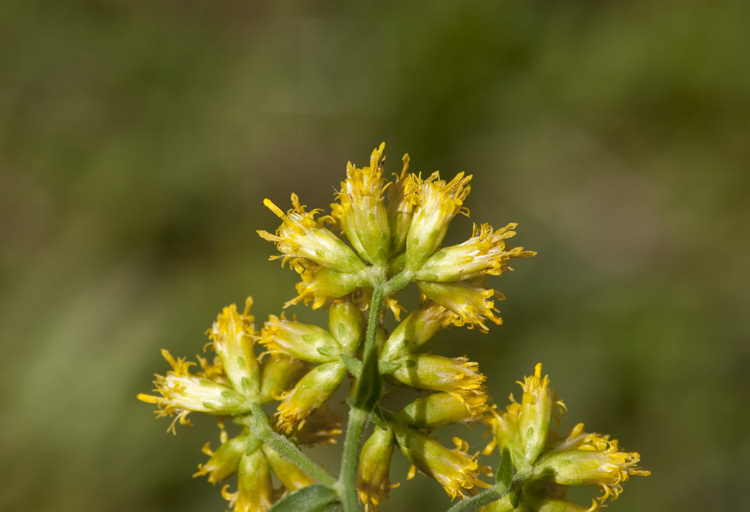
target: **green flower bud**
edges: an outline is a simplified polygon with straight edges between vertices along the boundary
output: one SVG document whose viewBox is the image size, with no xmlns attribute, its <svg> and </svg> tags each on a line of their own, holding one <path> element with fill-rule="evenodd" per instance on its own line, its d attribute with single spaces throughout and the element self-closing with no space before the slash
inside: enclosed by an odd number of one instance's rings
<svg viewBox="0 0 750 512">
<path fill-rule="evenodd" d="M 329 330 L 336 339 L 345 354 L 353 354 L 358 349 L 363 337 L 364 331 L 364 319 L 362 313 L 358 307 L 349 300 L 337 300 L 332 303 L 329 313 Z"/>
<path fill-rule="evenodd" d="M 479 391 L 486 376 L 478 372 L 478 364 L 470 361 L 465 358 L 449 358 L 426 354 L 418 354 L 398 360 L 403 365 L 392 374 L 393 378 L 406 385 L 417 388 L 444 391 Z"/>
<path fill-rule="evenodd" d="M 359 498 L 367 510 L 377 511 L 379 503 L 387 498 L 392 487 L 389 480 L 389 475 L 394 443 L 394 435 L 392 429 L 382 429 L 375 427 L 373 433 L 363 446 L 360 457 L 357 485 Z"/>
<path fill-rule="evenodd" d="M 405 320 L 400 323 L 388 338 L 381 353 L 381 359 L 391 361 L 405 357 L 414 352 L 430 339 L 441 329 L 451 324 L 452 313 L 443 307 L 431 301 L 427 301 L 407 316 Z"/>
<path fill-rule="evenodd" d="M 467 422 L 479 419 L 487 409 L 487 394 L 482 390 L 475 393 L 452 393 L 440 392 L 421 397 L 413 401 L 396 414 L 397 420 L 418 428 L 433 428 L 460 422 Z"/>
<path fill-rule="evenodd" d="M 236 473 L 242 456 L 248 449 L 251 441 L 248 435 L 240 435 L 225 442 L 214 452 L 211 451 L 207 442 L 202 451 L 211 457 L 208 462 L 199 465 L 199 471 L 193 475 L 194 477 L 202 475 L 208 475 L 208 481 L 213 484 L 222 481 Z"/>
<path fill-rule="evenodd" d="M 264 444 L 261 449 L 266 458 L 271 469 L 287 490 L 291 492 L 317 482 L 295 465 L 282 457 L 274 450 L 269 446 Z"/>
<path fill-rule="evenodd" d="M 267 403 L 274 400 L 278 400 L 282 392 L 287 390 L 290 386 L 307 366 L 305 362 L 295 358 L 281 354 L 275 354 L 271 357 L 265 358 L 261 370 L 261 386 L 259 399 L 261 403 Z"/>
<path fill-rule="evenodd" d="M 337 361 L 341 353 L 341 347 L 334 337 L 328 332 L 320 327 L 287 320 L 282 316 L 281 318 L 271 315 L 263 328 L 260 341 L 271 354 L 282 353 L 302 360 L 317 363 Z"/>
</svg>

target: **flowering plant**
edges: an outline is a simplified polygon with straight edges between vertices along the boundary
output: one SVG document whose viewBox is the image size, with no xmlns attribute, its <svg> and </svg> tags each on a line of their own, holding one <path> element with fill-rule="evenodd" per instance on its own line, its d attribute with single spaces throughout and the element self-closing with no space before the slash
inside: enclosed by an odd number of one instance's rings
<svg viewBox="0 0 750 512">
<path fill-rule="evenodd" d="M 425 179 L 408 171 L 409 156 L 392 182 L 384 178 L 384 143 L 371 154 L 370 165 L 360 168 L 350 163 L 329 215 L 319 216 L 320 210 L 308 211 L 292 193 L 292 208 L 285 212 L 267 199 L 263 203 L 282 221 L 276 232 L 258 231 L 260 236 L 276 245 L 281 260 L 300 275 L 296 296 L 285 307 L 301 303 L 328 308 L 328 329 L 273 315 L 256 331 L 249 297 L 241 311 L 235 304 L 224 308 L 208 333 L 210 341 L 205 350 L 210 354 L 193 363 L 161 351 L 173 370 L 155 377 L 156 395 L 140 394 L 138 399 L 157 405 L 157 416 L 175 416 L 169 428 L 174 433 L 176 423 L 189 424 L 188 414 L 196 412 L 217 416 L 221 445 L 213 451 L 208 444 L 202 449 L 209 458 L 196 472 L 215 484 L 237 475 L 236 491 L 225 483 L 221 492 L 235 512 L 311 510 L 377 511 L 390 492 L 390 462 L 396 447 L 412 465 L 411 477 L 417 470 L 435 480 L 455 502 L 450 511 L 581 511 L 586 509 L 565 499 L 568 487 L 581 485 L 600 486 L 602 493 L 587 510 L 597 509 L 607 498 L 616 499 L 629 476 L 649 474 L 638 468 L 639 454 L 620 451 L 616 439 L 583 431 L 583 423 L 560 435 L 549 428 L 567 410 L 537 365 L 534 374 L 524 379 L 521 403 L 514 400 L 501 412 L 489 399 L 478 364 L 464 357 L 450 358 L 426 352 L 423 346 L 439 331 L 450 326 L 464 326 L 488 333 L 490 323 L 501 324 L 494 301 L 503 295 L 487 286 L 487 278 L 511 270 L 511 259 L 532 257 L 536 253 L 506 244 L 515 234 L 515 223 L 494 230 L 489 224 L 474 225 L 472 236 L 460 245 L 441 246 L 450 222 L 458 214 L 469 215 L 464 202 L 469 193 L 471 177 L 461 173 L 448 182 L 436 172 Z M 349 411 L 338 478 L 329 474 L 300 450 L 300 446 L 333 443 L 341 431 L 338 414 L 326 404 L 349 376 L 353 379 L 346 401 Z M 481 463 L 465 441 L 454 437 L 455 449 L 448 449 L 431 436 L 432 429 L 461 422 L 485 424 L 493 438 L 482 454 L 493 457 L 495 469 Z M 382 401 L 387 385 L 417 389 L 420 395 L 400 410 L 388 410 Z M 413 282 L 420 291 L 420 304 L 401 320 L 404 309 L 395 294 Z M 400 323 L 388 333 L 383 322 L 388 308 Z M 238 425 L 238 433 L 231 438 L 225 427 L 227 420 Z M 272 474 L 282 486 L 275 489 Z"/>
</svg>

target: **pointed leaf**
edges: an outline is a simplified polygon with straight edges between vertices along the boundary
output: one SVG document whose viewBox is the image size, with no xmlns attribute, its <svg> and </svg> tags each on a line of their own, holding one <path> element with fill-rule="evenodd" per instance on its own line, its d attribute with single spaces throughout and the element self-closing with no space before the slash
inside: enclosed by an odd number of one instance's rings
<svg viewBox="0 0 750 512">
<path fill-rule="evenodd" d="M 298 490 L 285 496 L 273 505 L 268 512 L 335 512 L 339 511 L 341 506 L 338 495 L 334 490 L 327 486 L 320 484 L 314 484 Z"/>
<path fill-rule="evenodd" d="M 510 453 L 507 447 L 502 452 L 501 460 L 496 475 L 496 483 L 501 484 L 505 490 L 509 489 L 512 482 L 513 472 L 513 466 L 512 466 Z"/>
</svg>

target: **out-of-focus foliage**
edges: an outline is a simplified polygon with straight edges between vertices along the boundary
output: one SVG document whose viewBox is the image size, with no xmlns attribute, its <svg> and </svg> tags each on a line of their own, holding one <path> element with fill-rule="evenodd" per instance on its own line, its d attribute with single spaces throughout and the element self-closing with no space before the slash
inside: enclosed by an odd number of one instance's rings
<svg viewBox="0 0 750 512">
<path fill-rule="evenodd" d="M 262 319 L 294 295 L 292 274 L 265 260 L 272 250 L 254 231 L 275 228 L 276 220 L 260 205 L 263 196 L 285 206 L 292 189 L 311 207 L 327 206 L 352 154 L 362 163 L 381 140 L 387 140 L 391 172 L 401 169 L 396 155 L 409 151 L 414 171 L 474 172 L 474 189 L 466 206 L 490 223 L 520 222 L 519 242 L 540 252 L 518 274 L 505 275 L 497 285 L 510 299 L 500 306 L 505 324 L 484 335 L 453 330 L 438 339 L 457 355 L 470 352 L 488 375 L 490 390 L 501 404 L 516 380 L 541 360 L 571 410 L 593 430 L 611 432 L 626 449 L 638 449 L 653 477 L 633 482 L 610 510 L 744 510 L 750 508 L 745 490 L 750 444 L 748 436 L 750 227 L 750 4 L 744 1 L 600 1 L 330 2 L 177 0 L 11 0 L 0 3 L 0 337 L 5 364 L 0 379 L 1 510 L 224 510 L 219 493 L 189 476 L 204 457 L 196 447 L 214 426 L 200 423 L 175 438 L 156 428 L 149 408 L 134 399 L 163 368 L 160 347 L 185 355 L 202 350 L 205 330 L 222 306 L 254 295 L 256 318 Z M 447 502 L 432 481 L 392 491 L 392 502 L 430 510 Z M 404 478 L 407 468 L 396 468 L 391 479 Z"/>
</svg>

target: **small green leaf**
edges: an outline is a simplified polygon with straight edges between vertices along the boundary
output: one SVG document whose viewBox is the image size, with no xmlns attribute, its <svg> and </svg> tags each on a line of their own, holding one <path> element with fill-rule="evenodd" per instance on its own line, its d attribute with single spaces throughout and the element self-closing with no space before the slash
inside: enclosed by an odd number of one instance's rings
<svg viewBox="0 0 750 512">
<path fill-rule="evenodd" d="M 496 475 L 496 483 L 501 484 L 506 490 L 509 489 L 512 482 L 513 470 L 510 453 L 507 447 L 502 451 L 501 460 Z"/>
<path fill-rule="evenodd" d="M 340 357 L 341 361 L 345 364 L 348 370 L 351 374 L 357 378 L 361 375 L 362 363 L 356 357 L 346 354 L 341 354 Z"/>
<path fill-rule="evenodd" d="M 390 375 L 397 371 L 402 365 L 402 362 L 398 362 L 381 361 L 379 364 L 379 370 L 382 375 Z"/>
<path fill-rule="evenodd" d="M 337 493 L 329 487 L 321 484 L 314 484 L 298 490 L 285 496 L 273 505 L 268 512 L 338 512 L 341 507 Z"/>
<path fill-rule="evenodd" d="M 516 489 L 508 495 L 509 500 L 514 509 L 518 507 L 520 500 L 522 491 L 521 488 L 517 488 L 519 489 Z"/>
</svg>

